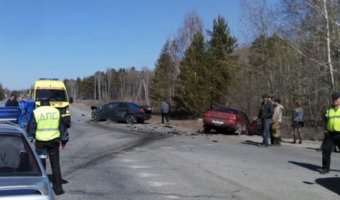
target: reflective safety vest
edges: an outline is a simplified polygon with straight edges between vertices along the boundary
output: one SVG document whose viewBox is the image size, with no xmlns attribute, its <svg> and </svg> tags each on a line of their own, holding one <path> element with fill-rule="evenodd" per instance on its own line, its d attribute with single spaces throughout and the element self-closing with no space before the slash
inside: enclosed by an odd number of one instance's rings
<svg viewBox="0 0 340 200">
<path fill-rule="evenodd" d="M 37 124 L 37 129 L 35 134 L 35 138 L 39 141 L 49 141 L 54 139 L 60 137 L 59 125 L 60 117 L 60 111 L 55 108 L 51 106 L 42 106 L 32 111 L 34 112 L 34 116 Z"/>
<path fill-rule="evenodd" d="M 333 108 L 329 108 L 326 113 L 327 121 L 327 130 L 330 132 L 340 132 L 340 108 L 335 111 L 336 110 L 332 107 Z"/>
</svg>

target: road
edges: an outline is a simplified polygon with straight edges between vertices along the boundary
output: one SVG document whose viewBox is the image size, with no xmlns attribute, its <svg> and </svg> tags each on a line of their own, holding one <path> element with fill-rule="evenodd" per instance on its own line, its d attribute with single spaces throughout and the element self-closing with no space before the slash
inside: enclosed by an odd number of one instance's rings
<svg viewBox="0 0 340 200">
<path fill-rule="evenodd" d="M 338 153 L 332 154 L 332 172 L 326 175 L 320 175 L 318 171 L 321 163 L 321 153 L 315 150 L 319 143 L 307 143 L 303 145 L 293 145 L 285 142 L 281 147 L 273 147 L 263 148 L 256 145 L 260 138 L 247 136 L 213 135 L 197 135 L 185 133 L 175 134 L 179 131 L 171 128 L 165 128 L 158 124 L 130 125 L 107 122 L 90 122 L 89 110 L 85 107 L 74 105 L 72 109 L 72 118 L 73 124 L 70 130 L 71 138 L 66 149 L 61 151 L 61 162 L 65 194 L 56 199 L 83 200 L 104 199 L 134 200 L 178 199 L 182 200 L 239 199 L 266 200 L 273 199 L 282 200 L 293 199 L 304 200 L 317 199 L 330 200 L 339 199 L 340 189 L 340 158 Z"/>
</svg>

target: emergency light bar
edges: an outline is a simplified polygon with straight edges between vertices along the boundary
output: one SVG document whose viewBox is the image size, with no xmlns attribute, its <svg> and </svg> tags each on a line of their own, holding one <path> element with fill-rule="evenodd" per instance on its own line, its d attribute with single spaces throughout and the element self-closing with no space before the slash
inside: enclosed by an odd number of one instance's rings
<svg viewBox="0 0 340 200">
<path fill-rule="evenodd" d="M 39 78 L 39 80 L 54 80 L 58 81 L 60 79 L 56 78 Z"/>
</svg>

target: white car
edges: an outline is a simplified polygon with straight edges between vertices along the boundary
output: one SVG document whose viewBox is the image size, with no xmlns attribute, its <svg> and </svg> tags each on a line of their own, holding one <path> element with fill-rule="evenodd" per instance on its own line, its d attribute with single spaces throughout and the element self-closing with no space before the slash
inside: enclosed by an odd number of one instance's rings
<svg viewBox="0 0 340 200">
<path fill-rule="evenodd" d="M 18 126 L 14 124 L 1 122 L 0 125 L 0 200 L 4 199 L 9 200 L 21 200 L 19 199 L 28 200 L 54 200 L 54 194 L 50 182 L 43 166 L 32 144 L 28 139 L 25 132 Z"/>
</svg>

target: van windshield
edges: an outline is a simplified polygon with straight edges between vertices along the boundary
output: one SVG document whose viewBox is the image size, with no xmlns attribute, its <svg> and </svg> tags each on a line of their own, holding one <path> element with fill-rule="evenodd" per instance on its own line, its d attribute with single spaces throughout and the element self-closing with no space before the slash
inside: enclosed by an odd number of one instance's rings
<svg viewBox="0 0 340 200">
<path fill-rule="evenodd" d="M 49 90 L 51 94 L 50 101 L 68 101 L 67 98 L 67 96 L 65 90 Z M 40 101 L 41 97 L 43 97 L 43 93 L 42 91 L 44 90 L 36 90 L 36 101 Z"/>
</svg>

